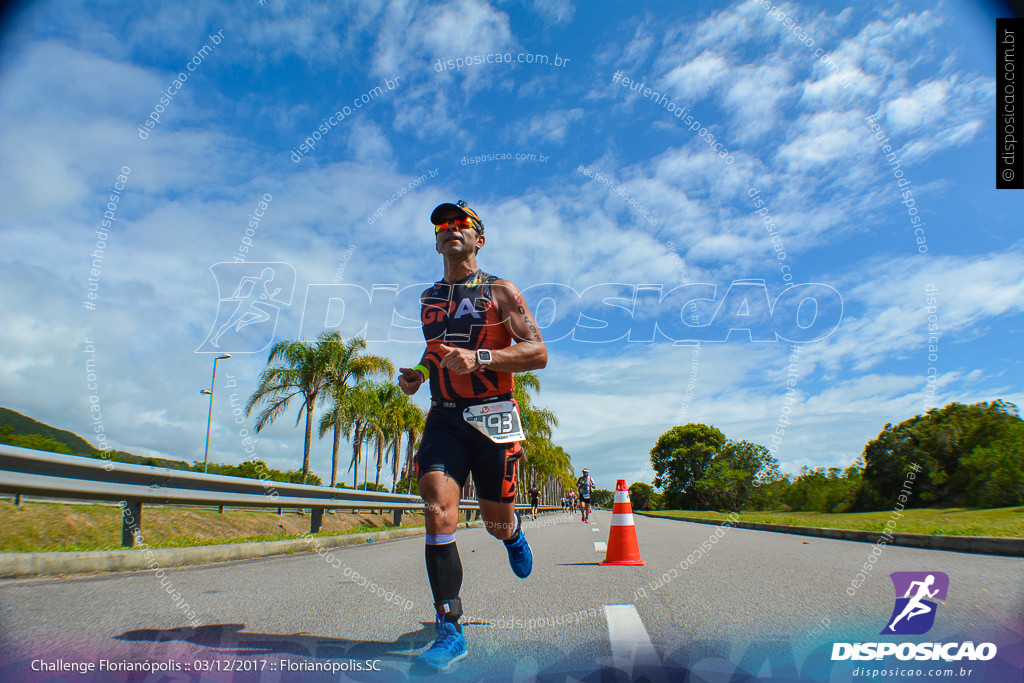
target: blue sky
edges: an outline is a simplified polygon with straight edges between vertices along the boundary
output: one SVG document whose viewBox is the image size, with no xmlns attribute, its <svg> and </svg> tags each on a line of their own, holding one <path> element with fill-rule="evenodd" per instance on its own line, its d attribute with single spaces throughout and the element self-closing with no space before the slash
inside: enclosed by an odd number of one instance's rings
<svg viewBox="0 0 1024 683">
<path fill-rule="evenodd" d="M 994 16 L 986 5 L 974 3 L 675 3 L 482 2 L 302 3 L 271 1 L 191 6 L 30 2 L 7 20 L 0 53 L 0 275 L 6 300 L 0 404 L 96 440 L 97 422 L 112 445 L 139 453 L 202 459 L 212 354 L 197 352 L 218 320 L 218 285 L 210 266 L 231 260 L 247 237 L 246 266 L 228 266 L 228 280 L 266 261 L 290 291 L 265 306 L 273 319 L 249 330 L 289 339 L 318 326 L 305 302 L 314 285 L 411 288 L 442 275 L 427 217 L 437 203 L 464 198 L 488 226 L 479 265 L 526 290 L 542 325 L 581 318 L 575 336 L 551 342 L 539 400 L 561 418 L 554 438 L 607 489 L 619 478 L 651 480 L 648 452 L 662 431 L 688 421 L 716 424 L 729 437 L 771 445 L 784 470 L 849 465 L 882 427 L 951 401 L 1021 400 L 1024 245 L 1020 236 L 1021 192 L 994 190 Z M 708 325 L 735 282 L 750 296 L 723 314 L 749 314 L 756 337 L 775 332 L 764 312 L 792 284 L 817 283 L 818 315 L 840 321 L 830 335 L 802 345 L 792 374 L 788 342 L 752 342 L 747 331 L 697 345 L 643 337 L 653 310 L 632 301 L 636 285 L 714 284 L 714 299 L 683 315 L 683 324 Z M 267 357 L 227 334 L 214 403 L 211 460 L 239 462 L 243 453 L 230 397 L 248 398 Z M 293 410 L 260 436 L 255 455 L 282 469 L 301 464 L 302 438 Z M 399 365 L 413 365 L 422 349 L 394 334 L 370 345 Z M 600 285 L 580 305 L 554 309 L 528 294 L 553 287 L 581 292 Z M 313 470 L 329 475 L 330 441 L 314 443 Z M 582 327 L 599 327 L 615 325 L 603 343 L 582 342 Z M 612 80 L 617 74 L 658 92 L 655 97 Z M 97 226 L 106 230 L 96 275 Z M 322 125 L 312 149 L 292 155 Z M 929 357 L 928 315 L 936 329 Z"/>
</svg>

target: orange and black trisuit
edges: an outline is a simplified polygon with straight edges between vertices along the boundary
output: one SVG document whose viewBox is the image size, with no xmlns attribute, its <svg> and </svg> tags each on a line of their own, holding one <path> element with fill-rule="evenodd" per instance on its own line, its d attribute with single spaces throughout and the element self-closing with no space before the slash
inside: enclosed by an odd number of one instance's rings
<svg viewBox="0 0 1024 683">
<path fill-rule="evenodd" d="M 439 281 L 421 294 L 421 319 L 427 347 L 423 362 L 428 368 L 432 407 L 427 417 L 421 444 L 416 456 L 417 476 L 432 471 L 443 471 L 462 487 L 471 471 L 479 498 L 504 503 L 514 502 L 517 460 L 524 454 L 521 442 L 497 444 L 466 422 L 462 410 L 471 405 L 512 399 L 514 380 L 512 372 L 498 372 L 486 368 L 461 376 L 439 365 L 443 355 L 441 344 L 469 349 L 502 349 L 511 346 L 512 338 L 505 326 L 493 290 L 497 278 L 478 269 L 468 277 L 454 283 Z"/>
</svg>

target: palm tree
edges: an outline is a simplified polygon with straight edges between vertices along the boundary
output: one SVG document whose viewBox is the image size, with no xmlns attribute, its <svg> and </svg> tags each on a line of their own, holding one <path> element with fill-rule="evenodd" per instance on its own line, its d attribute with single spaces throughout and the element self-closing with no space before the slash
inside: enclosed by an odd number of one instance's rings
<svg viewBox="0 0 1024 683">
<path fill-rule="evenodd" d="M 411 470 L 412 459 L 414 455 L 414 442 L 422 430 L 425 419 L 422 410 L 411 401 L 407 395 L 399 391 L 395 396 L 389 411 L 392 418 L 390 422 L 393 478 L 392 493 L 397 492 L 400 466 L 402 459 L 400 455 L 402 438 L 405 434 L 409 434 L 409 441 L 406 452 L 405 465 L 401 467 L 406 477 Z"/>
<path fill-rule="evenodd" d="M 369 420 L 374 405 L 373 390 L 374 384 L 366 380 L 356 385 L 349 393 L 343 412 L 342 422 L 343 428 L 353 447 L 353 454 L 349 468 L 354 470 L 353 488 L 359 488 L 359 468 L 362 446 L 366 440 L 367 432 L 370 427 Z"/>
<path fill-rule="evenodd" d="M 530 463 L 528 472 L 524 462 L 519 468 L 517 488 L 521 493 L 526 490 L 527 476 L 533 477 L 534 462 L 543 462 L 553 447 L 550 441 L 553 427 L 558 425 L 557 417 L 551 410 L 534 406 L 531 393 L 540 391 L 540 380 L 534 372 L 523 372 L 515 374 L 514 398 L 520 409 L 526 438 L 524 445 L 527 455 L 526 460 Z"/>
<path fill-rule="evenodd" d="M 300 341 L 281 340 L 272 346 L 267 361 L 268 366 L 261 374 L 257 388 L 246 404 L 246 415 L 250 414 L 255 406 L 264 403 L 268 404 L 258 414 L 255 426 L 257 434 L 285 411 L 294 396 L 302 396 L 302 403 L 296 426 L 301 420 L 304 412 L 306 419 L 303 464 L 303 481 L 308 477 L 309 469 L 313 411 L 317 402 L 322 400 L 322 392 L 328 381 L 329 357 L 327 350 L 330 344 L 327 340 L 331 333 L 324 331 L 318 338 L 316 344 Z"/>
<path fill-rule="evenodd" d="M 346 343 L 337 331 L 333 331 L 325 337 L 326 350 L 328 355 L 327 388 L 332 403 L 328 413 L 322 416 L 319 427 L 320 439 L 331 428 L 334 433 L 332 455 L 331 488 L 336 485 L 341 436 L 345 431 L 346 415 L 349 405 L 349 396 L 354 387 L 350 382 L 358 383 L 375 374 L 394 374 L 394 368 L 391 362 L 384 357 L 372 355 L 360 355 L 366 348 L 365 340 L 357 337 Z"/>
<path fill-rule="evenodd" d="M 376 386 L 373 392 L 373 408 L 370 420 L 374 427 L 373 437 L 376 445 L 377 456 L 375 486 L 379 486 L 381 470 L 387 459 L 386 452 L 389 443 L 402 433 L 401 417 L 403 410 L 403 401 L 408 402 L 408 398 L 395 383 L 384 383 Z M 397 447 L 393 450 L 397 457 Z"/>
<path fill-rule="evenodd" d="M 391 453 L 392 472 L 393 480 L 391 492 L 395 492 L 397 485 L 400 460 L 401 441 L 405 430 L 404 419 L 405 421 L 406 408 L 411 402 L 408 396 L 399 390 L 398 394 L 389 407 L 391 416 L 389 424 L 389 446 Z"/>
<path fill-rule="evenodd" d="M 404 471 L 404 476 L 409 478 L 408 489 L 407 493 L 411 493 L 412 484 L 413 460 L 415 455 L 416 443 L 423 431 L 425 424 L 425 415 L 420 407 L 409 401 L 405 407 L 405 411 L 403 417 L 404 431 L 407 438 L 407 447 Z"/>
<path fill-rule="evenodd" d="M 515 374 L 515 386 L 513 392 L 514 399 L 519 406 L 524 425 L 524 429 L 528 439 L 531 435 L 545 439 L 550 439 L 552 432 L 552 428 L 558 425 L 557 416 L 550 410 L 536 407 L 533 403 L 531 392 L 540 392 L 540 379 L 532 372 L 523 372 Z"/>
</svg>

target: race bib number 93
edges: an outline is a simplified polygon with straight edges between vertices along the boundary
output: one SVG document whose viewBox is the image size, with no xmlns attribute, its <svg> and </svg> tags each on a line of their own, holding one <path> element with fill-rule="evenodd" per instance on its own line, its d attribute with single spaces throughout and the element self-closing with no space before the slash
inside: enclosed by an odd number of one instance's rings
<svg viewBox="0 0 1024 683">
<path fill-rule="evenodd" d="M 526 439 L 522 429 L 522 424 L 517 405 L 512 401 L 497 402 L 477 405 L 464 409 L 463 416 L 465 421 L 496 443 L 507 443 Z"/>
</svg>

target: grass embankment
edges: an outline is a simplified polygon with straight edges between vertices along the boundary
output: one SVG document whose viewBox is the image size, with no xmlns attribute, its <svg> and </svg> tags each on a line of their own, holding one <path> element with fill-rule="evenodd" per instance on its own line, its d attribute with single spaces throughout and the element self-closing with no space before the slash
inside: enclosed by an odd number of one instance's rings
<svg viewBox="0 0 1024 683">
<path fill-rule="evenodd" d="M 1011 508 L 977 509 L 954 508 L 946 509 L 908 509 L 902 511 L 902 517 L 896 518 L 896 533 L 913 533 L 933 535 L 1010 537 L 1024 537 L 1024 506 Z M 815 512 L 741 512 L 738 517 L 741 521 L 813 527 L 875 531 L 881 532 L 893 514 L 892 510 L 875 512 L 832 514 Z M 685 517 L 726 520 L 730 513 L 672 510 L 668 511 L 644 511 L 647 515 L 675 518 Z"/>
<path fill-rule="evenodd" d="M 120 549 L 122 523 L 120 508 L 110 505 L 57 503 L 25 501 L 19 509 L 9 500 L 0 500 L 0 552 L 21 552 Z M 273 509 L 257 512 L 227 508 L 222 515 L 217 509 L 151 506 L 143 505 L 141 528 L 144 542 L 150 547 L 183 547 L 235 542 L 281 540 L 301 537 L 310 531 L 309 510 L 301 514 L 287 508 L 281 516 Z M 324 514 L 321 536 L 381 530 L 392 527 L 392 513 L 386 510 L 384 515 L 339 510 L 332 514 Z M 401 527 L 423 526 L 422 512 L 404 512 Z"/>
</svg>

